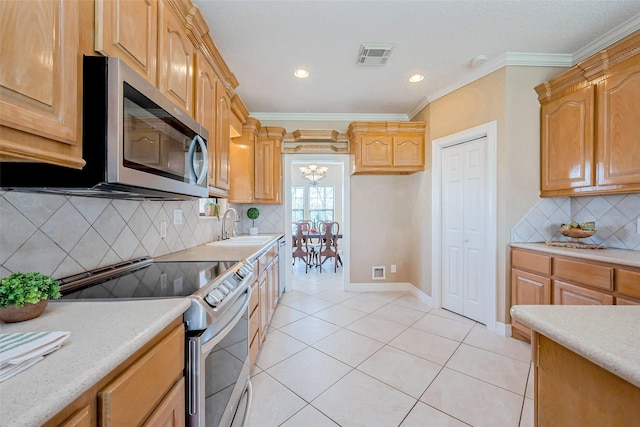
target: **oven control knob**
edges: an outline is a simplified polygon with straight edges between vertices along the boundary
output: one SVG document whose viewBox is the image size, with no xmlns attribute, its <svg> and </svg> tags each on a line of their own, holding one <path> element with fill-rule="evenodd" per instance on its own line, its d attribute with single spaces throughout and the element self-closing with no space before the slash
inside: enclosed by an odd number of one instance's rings
<svg viewBox="0 0 640 427">
<path fill-rule="evenodd" d="M 228 279 L 223 282 L 223 285 L 231 291 L 232 290 L 236 288 L 236 284 L 232 281 Z"/>
<path fill-rule="evenodd" d="M 223 284 L 219 284 L 216 289 L 224 295 L 226 296 L 227 295 L 231 292 L 229 288 Z"/>
<path fill-rule="evenodd" d="M 205 298 L 206 302 L 213 307 L 214 307 L 221 302 L 221 298 L 213 292 L 210 292 Z"/>
<path fill-rule="evenodd" d="M 250 274 L 251 271 L 252 270 L 245 265 L 243 265 L 238 269 L 237 274 L 242 278 L 243 278 Z"/>
</svg>

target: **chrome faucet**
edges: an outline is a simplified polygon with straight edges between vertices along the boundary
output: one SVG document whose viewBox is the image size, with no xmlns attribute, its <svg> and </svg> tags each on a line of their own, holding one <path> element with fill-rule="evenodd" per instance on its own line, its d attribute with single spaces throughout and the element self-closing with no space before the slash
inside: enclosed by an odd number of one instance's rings
<svg viewBox="0 0 640 427">
<path fill-rule="evenodd" d="M 237 236 L 237 229 L 236 225 L 239 221 L 238 211 L 234 208 L 228 208 L 225 212 L 222 217 L 222 227 L 221 240 L 225 240 L 230 238 L 226 223 L 227 217 L 230 212 L 232 213 L 234 217 L 233 221 L 232 234 L 233 238 Z"/>
</svg>

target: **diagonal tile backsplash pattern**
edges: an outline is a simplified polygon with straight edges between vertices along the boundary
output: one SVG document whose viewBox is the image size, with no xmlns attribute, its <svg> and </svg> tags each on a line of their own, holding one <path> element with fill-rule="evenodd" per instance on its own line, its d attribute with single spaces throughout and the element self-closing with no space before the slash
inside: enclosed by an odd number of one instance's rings
<svg viewBox="0 0 640 427">
<path fill-rule="evenodd" d="M 600 196 L 588 196 L 556 198 L 542 198 L 513 228 L 511 232 L 511 242 L 543 242 L 548 240 L 561 241 L 571 240 L 558 232 L 558 228 L 562 223 L 595 221 L 597 231 L 592 237 L 580 240 L 586 243 L 602 244 L 608 247 L 624 249 L 640 250 L 640 236 L 637 232 L 637 222 L 640 217 L 640 193 Z"/>
<path fill-rule="evenodd" d="M 156 257 L 216 240 L 219 233 L 219 221 L 214 217 L 200 217 L 198 201 L 163 202 L 153 201 L 132 201 L 17 192 L 0 192 L 0 276 L 5 277 L 14 272 L 38 271 L 58 278 L 142 256 Z M 177 209 L 182 211 L 182 223 L 174 224 L 174 213 Z M 161 222 L 166 222 L 166 237 L 160 237 Z"/>
</svg>

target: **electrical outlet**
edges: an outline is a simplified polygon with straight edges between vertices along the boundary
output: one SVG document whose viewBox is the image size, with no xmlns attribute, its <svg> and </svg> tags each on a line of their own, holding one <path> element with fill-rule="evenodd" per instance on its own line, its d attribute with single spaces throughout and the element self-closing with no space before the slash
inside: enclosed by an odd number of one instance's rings
<svg viewBox="0 0 640 427">
<path fill-rule="evenodd" d="M 167 234 L 167 222 L 165 221 L 161 221 L 160 224 L 160 229 L 159 233 L 161 238 L 165 238 Z"/>
<path fill-rule="evenodd" d="M 639 234 L 640 236 L 640 218 L 638 218 L 637 221 L 637 234 Z"/>
<path fill-rule="evenodd" d="M 396 265 L 394 264 L 392 264 L 390 269 L 391 273 L 396 273 Z"/>
<path fill-rule="evenodd" d="M 174 209 L 174 213 L 173 222 L 174 225 L 179 225 L 183 223 L 183 219 L 182 210 L 180 209 Z"/>
</svg>

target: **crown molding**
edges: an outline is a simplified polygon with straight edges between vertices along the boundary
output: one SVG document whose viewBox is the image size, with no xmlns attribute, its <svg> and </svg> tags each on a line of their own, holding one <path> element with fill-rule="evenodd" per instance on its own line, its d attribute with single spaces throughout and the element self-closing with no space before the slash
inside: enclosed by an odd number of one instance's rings
<svg viewBox="0 0 640 427">
<path fill-rule="evenodd" d="M 574 65 L 611 45 L 616 42 L 635 32 L 640 30 L 640 14 L 638 14 L 614 29 L 606 33 L 591 43 L 575 52 L 572 56 L 573 64 Z"/>
<path fill-rule="evenodd" d="M 356 121 L 409 121 L 408 114 L 357 114 L 347 113 L 343 114 L 339 113 L 264 113 L 257 112 L 249 114 L 260 121 L 345 121 L 349 122 Z"/>
</svg>

